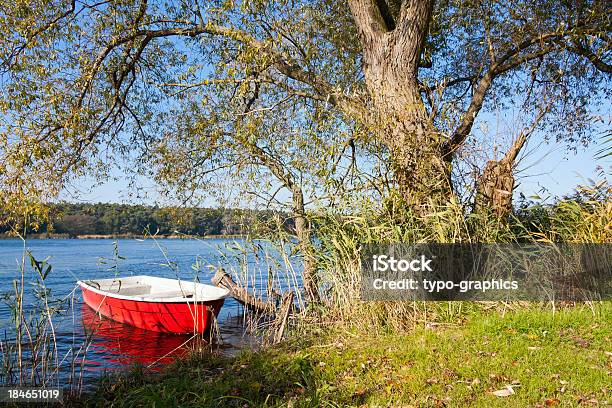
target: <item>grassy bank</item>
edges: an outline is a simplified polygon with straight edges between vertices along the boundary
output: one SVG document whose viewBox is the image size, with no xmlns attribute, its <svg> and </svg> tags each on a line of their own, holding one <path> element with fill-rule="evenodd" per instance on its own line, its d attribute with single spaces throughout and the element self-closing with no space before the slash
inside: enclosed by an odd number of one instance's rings
<svg viewBox="0 0 612 408">
<path fill-rule="evenodd" d="M 391 406 L 498 406 L 605 405 L 611 402 L 609 385 L 612 372 L 612 305 L 608 302 L 590 307 L 585 305 L 553 311 L 549 307 L 508 310 L 477 308 L 459 319 L 420 324 L 406 332 L 363 332 L 344 326 L 332 325 L 310 330 L 278 346 L 258 352 L 245 352 L 233 358 L 207 355 L 194 356 L 176 363 L 161 374 L 145 375 L 138 371 L 119 378 L 106 378 L 96 393 L 88 396 L 85 402 L 101 406 L 259 406 Z"/>
</svg>

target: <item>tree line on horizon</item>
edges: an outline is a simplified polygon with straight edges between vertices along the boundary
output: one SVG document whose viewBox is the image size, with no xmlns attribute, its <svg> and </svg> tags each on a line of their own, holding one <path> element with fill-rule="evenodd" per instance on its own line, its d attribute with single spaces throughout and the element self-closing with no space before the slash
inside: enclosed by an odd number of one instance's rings
<svg viewBox="0 0 612 408">
<path fill-rule="evenodd" d="M 108 203 L 60 203 L 52 205 L 48 219 L 40 222 L 37 229 L 28 232 L 42 234 L 50 233 L 57 234 L 66 234 L 72 237 L 87 235 L 143 235 L 147 234 L 168 235 L 182 234 L 195 236 L 218 235 L 235 235 L 251 233 L 258 227 L 273 227 L 275 216 L 286 229 L 291 229 L 291 222 L 281 213 L 270 210 L 238 209 L 232 208 L 186 208 Z M 11 228 L 7 225 L 0 225 L 0 233 L 9 233 Z"/>
</svg>

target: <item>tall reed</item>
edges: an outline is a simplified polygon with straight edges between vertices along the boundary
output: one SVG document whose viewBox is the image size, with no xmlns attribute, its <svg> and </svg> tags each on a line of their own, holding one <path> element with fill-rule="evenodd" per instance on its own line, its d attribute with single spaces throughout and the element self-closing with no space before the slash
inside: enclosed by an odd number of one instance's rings
<svg viewBox="0 0 612 408">
<path fill-rule="evenodd" d="M 82 385 L 80 369 L 84 361 L 87 339 L 62 352 L 58 347 L 58 339 L 56 333 L 56 320 L 73 309 L 74 292 L 62 298 L 56 296 L 45 283 L 53 270 L 47 259 L 40 261 L 26 248 L 26 241 L 23 240 L 24 247 L 16 278 L 12 282 L 12 291 L 1 294 L 2 306 L 8 313 L 8 326 L 4 328 L 3 338 L 0 342 L 1 357 L 0 384 L 4 385 L 62 387 L 69 385 L 71 391 L 79 392 Z"/>
<path fill-rule="evenodd" d="M 365 302 L 360 300 L 361 277 L 361 250 L 367 244 L 421 243 L 612 243 L 612 204 L 610 187 L 598 188 L 581 188 L 576 196 L 560 200 L 551 205 L 531 205 L 521 208 L 505 220 L 500 220 L 493 214 L 477 214 L 468 212 L 462 204 L 455 202 L 437 208 L 426 216 L 417 215 L 409 211 L 399 211 L 395 205 L 391 217 L 388 208 L 377 209 L 367 206 L 340 216 L 337 211 L 311 213 L 318 237 L 318 265 L 327 311 L 332 320 L 359 326 L 368 330 L 404 330 L 419 324 L 437 324 L 454 319 L 476 308 L 497 306 L 491 304 L 468 302 Z"/>
</svg>

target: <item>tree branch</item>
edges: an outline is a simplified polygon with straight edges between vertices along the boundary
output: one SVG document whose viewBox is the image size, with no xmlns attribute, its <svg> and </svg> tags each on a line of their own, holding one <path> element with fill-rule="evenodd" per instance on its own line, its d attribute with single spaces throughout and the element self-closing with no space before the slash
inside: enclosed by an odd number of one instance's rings
<svg viewBox="0 0 612 408">
<path fill-rule="evenodd" d="M 378 41 L 378 38 L 387 31 L 387 26 L 376 1 L 372 0 L 349 0 L 349 6 L 360 35 L 362 38 L 362 42 L 371 43 Z"/>
<path fill-rule="evenodd" d="M 114 37 L 110 41 L 104 48 L 100 50 L 89 71 L 84 75 L 86 79 L 74 106 L 73 116 L 80 110 L 87 94 L 90 90 L 95 78 L 106 59 L 114 49 L 141 38 L 142 40 L 135 56 L 129 63 L 135 64 L 147 45 L 154 39 L 178 36 L 184 36 L 193 37 L 204 34 L 229 38 L 253 48 L 272 57 L 274 67 L 282 74 L 289 78 L 310 86 L 321 97 L 312 99 L 324 100 L 337 107 L 347 114 L 364 118 L 368 115 L 367 109 L 359 102 L 337 91 L 326 81 L 312 72 L 303 68 L 290 58 L 271 48 L 268 44 L 256 39 L 244 31 L 239 29 L 217 25 L 212 23 L 185 28 L 180 27 L 161 29 L 136 29 L 129 33 Z M 146 1 L 142 0 L 137 16 L 138 20 L 142 19 L 146 10 Z M 308 93 L 302 93 L 301 96 L 308 97 Z"/>
<path fill-rule="evenodd" d="M 470 132 L 476 117 L 481 109 L 487 92 L 491 86 L 494 78 L 494 74 L 490 69 L 480 80 L 475 90 L 468 108 L 462 117 L 459 125 L 450 138 L 442 147 L 443 159 L 448 162 L 452 161 L 454 152 L 458 149 L 468 136 Z"/>
<path fill-rule="evenodd" d="M 419 66 L 432 15 L 434 0 L 407 0 L 402 3 L 397 28 L 394 32 L 395 40 L 394 48 L 401 51 L 401 57 L 402 63 L 409 67 L 407 71 L 416 74 Z"/>
<path fill-rule="evenodd" d="M 60 14 L 55 18 L 49 21 L 40 27 L 36 29 L 30 34 L 26 38 L 24 43 L 18 47 L 14 48 L 10 55 L 0 64 L 0 67 L 10 67 L 12 60 L 18 55 L 28 48 L 34 38 L 55 25 L 61 20 L 75 12 L 76 8 L 76 0 L 72 0 L 70 6 L 68 10 Z"/>
<path fill-rule="evenodd" d="M 568 45 L 567 49 L 575 54 L 580 55 L 586 58 L 599 70 L 606 73 L 612 73 L 612 66 L 604 61 L 597 55 L 587 46 L 584 45 L 577 40 L 572 41 L 572 45 Z"/>
<path fill-rule="evenodd" d="M 492 63 L 485 75 L 479 80 L 469 105 L 462 117 L 459 125 L 455 130 L 448 141 L 442 146 L 443 156 L 446 161 L 452 161 L 454 152 L 461 146 L 471 131 L 475 119 L 482 107 L 485 97 L 495 78 L 527 62 L 541 57 L 553 52 L 557 49 L 553 44 L 560 37 L 566 34 L 555 32 L 528 38 L 515 47 L 507 51 L 500 57 L 495 59 L 496 63 Z M 543 47 L 530 53 L 521 55 L 521 53 L 533 45 L 541 42 Z M 457 83 L 462 81 L 468 78 L 463 78 L 451 81 Z"/>
<path fill-rule="evenodd" d="M 503 157 L 502 161 L 509 164 L 513 167 L 515 166 L 515 162 L 517 157 L 527 140 L 529 136 L 533 133 L 544 116 L 548 111 L 550 109 L 550 105 L 549 105 L 542 109 L 541 109 L 530 127 L 521 131 L 517 138 Z"/>
</svg>

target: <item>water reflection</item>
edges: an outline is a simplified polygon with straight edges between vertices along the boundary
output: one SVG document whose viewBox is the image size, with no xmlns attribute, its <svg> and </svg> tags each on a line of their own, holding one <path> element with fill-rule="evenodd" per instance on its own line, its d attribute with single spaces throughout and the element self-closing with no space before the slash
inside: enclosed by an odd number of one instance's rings
<svg viewBox="0 0 612 408">
<path fill-rule="evenodd" d="M 88 371 L 103 371 L 113 367 L 123 369 L 137 364 L 156 369 L 163 367 L 194 349 L 205 349 L 226 354 L 234 354 L 244 348 L 256 349 L 259 343 L 259 338 L 245 334 L 245 327 L 241 317 L 226 317 L 225 321 L 220 325 L 220 337 L 210 346 L 208 342 L 200 336 L 178 335 L 149 331 L 119 323 L 99 315 L 83 302 L 81 312 L 83 327 L 90 344 L 87 352 L 85 368 Z"/>
<path fill-rule="evenodd" d="M 152 364 L 162 366 L 185 354 L 195 343 L 193 336 L 177 335 L 171 335 L 144 330 L 131 326 L 119 323 L 97 315 L 93 309 L 83 303 L 81 313 L 84 330 L 91 342 L 87 355 L 87 368 L 95 371 L 97 366 L 101 371 L 111 366 L 130 366 L 137 364 L 148 366 Z"/>
</svg>

